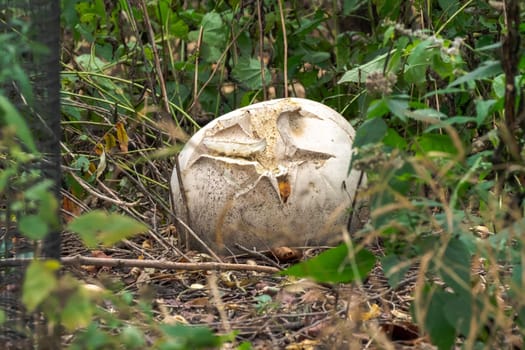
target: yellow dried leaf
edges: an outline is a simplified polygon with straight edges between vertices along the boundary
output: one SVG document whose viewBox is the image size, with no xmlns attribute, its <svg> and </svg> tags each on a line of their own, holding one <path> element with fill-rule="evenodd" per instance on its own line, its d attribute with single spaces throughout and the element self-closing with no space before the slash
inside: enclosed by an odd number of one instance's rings
<svg viewBox="0 0 525 350">
<path fill-rule="evenodd" d="M 128 146 L 129 140 L 128 135 L 125 129 L 124 123 L 119 121 L 120 122 L 117 122 L 115 126 L 117 135 L 118 143 L 119 141 L 120 150 L 123 152 L 128 152 Z"/>
<path fill-rule="evenodd" d="M 112 134 L 106 133 L 103 138 L 104 138 L 105 147 L 105 151 L 108 152 L 114 147 L 116 147 L 116 140 L 114 136 Z"/>
<path fill-rule="evenodd" d="M 375 318 L 379 317 L 381 313 L 381 311 L 380 307 L 376 304 L 371 304 L 373 305 L 370 305 L 369 311 L 365 312 L 361 314 L 361 320 L 366 321 Z"/>
</svg>

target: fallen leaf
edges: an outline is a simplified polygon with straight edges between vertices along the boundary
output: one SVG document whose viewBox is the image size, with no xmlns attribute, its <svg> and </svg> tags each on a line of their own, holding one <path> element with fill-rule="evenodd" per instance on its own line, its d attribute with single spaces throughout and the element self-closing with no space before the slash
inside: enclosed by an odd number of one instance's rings
<svg viewBox="0 0 525 350">
<path fill-rule="evenodd" d="M 152 247 L 152 245 L 151 240 L 147 239 L 142 242 L 142 248 L 145 249 L 151 249 Z"/>
<path fill-rule="evenodd" d="M 115 126 L 117 135 L 117 139 L 119 143 L 120 150 L 125 153 L 129 152 L 128 151 L 128 146 L 129 140 L 128 135 L 125 129 L 124 123 L 120 121 L 115 124 Z"/>
<path fill-rule="evenodd" d="M 287 350 L 313 350 L 320 344 L 319 340 L 314 340 L 306 339 L 298 343 L 289 344 L 289 345 L 284 348 Z"/>
<path fill-rule="evenodd" d="M 375 303 L 371 305 L 368 311 L 361 314 L 361 317 L 360 317 L 362 321 L 367 321 L 371 319 L 379 317 L 381 315 L 381 311 L 380 307 L 376 304 Z"/>
<path fill-rule="evenodd" d="M 104 139 L 105 147 L 104 146 L 105 151 L 109 153 L 115 146 L 116 148 L 116 141 L 115 137 L 111 134 L 110 133 L 106 133 L 103 138 Z"/>
<path fill-rule="evenodd" d="M 289 248 L 289 247 L 284 246 L 282 247 L 278 247 L 271 249 L 271 251 L 275 257 L 280 261 L 278 262 L 289 262 L 293 261 L 298 260 L 302 257 L 302 253 L 301 250 Z"/>
<path fill-rule="evenodd" d="M 488 227 L 482 225 L 479 225 L 475 226 L 470 228 L 470 229 L 474 234 L 475 235 L 482 239 L 487 239 L 489 236 L 494 234 L 488 228 Z"/>
<path fill-rule="evenodd" d="M 194 298 L 185 303 L 185 306 L 190 307 L 197 307 L 201 308 L 206 307 L 210 305 L 209 298 L 207 297 L 197 297 L 199 298 Z"/>
</svg>

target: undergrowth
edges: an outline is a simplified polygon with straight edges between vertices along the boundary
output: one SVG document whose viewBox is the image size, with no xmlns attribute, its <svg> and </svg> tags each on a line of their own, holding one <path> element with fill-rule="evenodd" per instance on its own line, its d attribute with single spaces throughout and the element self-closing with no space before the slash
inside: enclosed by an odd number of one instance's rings
<svg viewBox="0 0 525 350">
<path fill-rule="evenodd" d="M 177 152 L 200 126 L 224 113 L 252 103 L 276 97 L 297 96 L 320 101 L 341 113 L 357 129 L 352 166 L 368 173 L 368 188 L 362 195 L 370 201 L 370 222 L 341 246 L 287 270 L 285 274 L 311 278 L 330 283 L 349 282 L 362 286 L 376 261 L 394 290 L 409 272 L 415 270 L 409 321 L 439 349 L 461 348 L 470 349 L 518 348 L 522 345 L 525 304 L 522 299 L 523 281 L 524 118 L 523 97 L 525 62 L 524 48 L 519 39 L 525 32 L 523 4 L 513 1 L 340 1 L 326 2 L 240 1 L 204 2 L 75 0 L 62 2 L 62 86 L 64 197 L 61 204 L 64 222 L 91 247 L 101 242 L 108 244 L 147 230 L 141 239 L 170 250 L 176 237 L 168 183 Z M 209 328 L 154 326 L 151 308 L 124 291 L 115 295 L 87 291 L 69 276 L 56 278 L 57 263 L 34 263 L 27 273 L 42 284 L 30 287 L 40 293 L 26 292 L 26 306 L 31 310 L 38 307 L 73 334 L 72 347 L 102 348 L 109 346 L 175 348 L 218 346 L 228 341 L 246 350 L 251 344 L 235 342 L 235 330 L 217 337 Z M 86 222 L 117 222 L 113 237 L 90 241 L 96 232 L 77 215 L 99 207 L 114 214 L 93 213 Z M 94 302 L 105 299 L 122 310 L 139 315 L 137 324 L 98 308 Z M 15 165 L 22 162 L 13 137 L 2 139 L 2 152 Z M 45 184 L 26 199 L 43 206 L 50 204 Z M 66 295 L 71 304 L 58 306 L 47 296 L 65 297 L 56 293 L 62 284 L 69 284 Z M 5 117 L 11 105 L 1 99 L 2 126 L 13 122 Z M 13 165 L 0 171 L 4 180 L 16 175 Z M 29 136 L 18 129 L 17 139 L 27 144 Z M 379 348 L 391 343 L 372 338 Z M 132 240 L 124 243 L 140 252 Z M 180 256 L 189 253 L 173 247 Z M 380 305 L 385 314 L 390 306 Z"/>
</svg>

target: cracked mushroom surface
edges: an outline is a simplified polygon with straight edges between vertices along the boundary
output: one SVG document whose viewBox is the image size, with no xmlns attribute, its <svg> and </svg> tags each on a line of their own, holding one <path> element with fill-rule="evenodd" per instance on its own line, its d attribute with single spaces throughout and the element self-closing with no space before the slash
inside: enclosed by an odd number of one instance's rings
<svg viewBox="0 0 525 350">
<path fill-rule="evenodd" d="M 236 251 L 235 244 L 251 249 L 263 250 L 278 246 L 301 246 L 333 243 L 340 238 L 349 216 L 349 208 L 355 195 L 358 184 L 359 173 L 353 170 L 348 174 L 355 131 L 342 116 L 327 106 L 310 100 L 297 98 L 285 98 L 258 103 L 228 113 L 214 120 L 197 132 L 188 142 L 179 155 L 181 180 L 174 169 L 171 182 L 176 214 L 181 220 L 185 221 L 204 242 L 216 252 Z M 204 249 L 194 240 L 190 240 L 190 247 L 200 250 Z M 180 182 L 184 191 L 182 195 Z"/>
</svg>

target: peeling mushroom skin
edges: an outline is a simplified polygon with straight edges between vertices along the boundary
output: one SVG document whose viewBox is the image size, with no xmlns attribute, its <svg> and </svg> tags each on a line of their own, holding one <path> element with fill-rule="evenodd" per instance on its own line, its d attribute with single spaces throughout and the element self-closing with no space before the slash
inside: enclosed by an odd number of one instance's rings
<svg viewBox="0 0 525 350">
<path fill-rule="evenodd" d="M 186 196 L 181 195 L 177 171 L 173 172 L 171 182 L 176 213 L 180 219 L 186 221 L 205 243 L 217 252 L 236 251 L 235 242 L 249 249 L 255 248 L 261 250 L 277 246 L 296 246 L 325 244 L 339 237 L 348 220 L 348 211 L 358 184 L 359 174 L 354 171 L 348 173 L 355 131 L 343 117 L 330 108 L 314 101 L 297 98 L 288 98 L 262 102 L 233 111 L 212 121 L 193 136 L 179 155 L 180 174 Z M 200 251 L 203 247 L 192 241 L 191 246 Z M 185 196 L 187 206 L 182 202 Z"/>
</svg>

